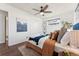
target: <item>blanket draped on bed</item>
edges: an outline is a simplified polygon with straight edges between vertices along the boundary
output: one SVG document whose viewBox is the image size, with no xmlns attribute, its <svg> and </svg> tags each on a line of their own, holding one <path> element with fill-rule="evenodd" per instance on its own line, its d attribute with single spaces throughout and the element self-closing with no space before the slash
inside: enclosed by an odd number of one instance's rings
<svg viewBox="0 0 79 59">
<path fill-rule="evenodd" d="M 45 40 L 42 50 L 42 55 L 45 56 L 52 56 L 54 51 L 55 44 L 55 40 L 51 40 L 47 39 L 49 40 Z"/>
<path fill-rule="evenodd" d="M 43 45 L 42 49 L 36 46 L 29 42 L 28 43 L 26 46 L 26 47 L 31 48 L 43 56 L 53 56 L 54 54 L 55 41 L 56 40 L 52 40 L 49 39 L 45 40 L 45 41 Z"/>
<path fill-rule="evenodd" d="M 37 36 L 33 38 L 30 37 L 29 40 L 31 40 L 35 41 L 38 46 L 38 44 L 39 40 L 44 37 L 49 35 L 47 34 L 43 35 Z"/>
</svg>

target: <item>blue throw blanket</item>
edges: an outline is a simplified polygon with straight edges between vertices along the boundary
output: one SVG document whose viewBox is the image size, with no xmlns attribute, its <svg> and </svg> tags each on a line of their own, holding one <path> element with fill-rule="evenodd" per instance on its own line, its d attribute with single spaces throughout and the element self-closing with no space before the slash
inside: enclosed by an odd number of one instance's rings
<svg viewBox="0 0 79 59">
<path fill-rule="evenodd" d="M 29 39 L 35 41 L 38 46 L 38 44 L 39 40 L 44 37 L 48 35 L 47 33 L 46 35 L 36 36 L 38 37 L 31 38 Z"/>
</svg>

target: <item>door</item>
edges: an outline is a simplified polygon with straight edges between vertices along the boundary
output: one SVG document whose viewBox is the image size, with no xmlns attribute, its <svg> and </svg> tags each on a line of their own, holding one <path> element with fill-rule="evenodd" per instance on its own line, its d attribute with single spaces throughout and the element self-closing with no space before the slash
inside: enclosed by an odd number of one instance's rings
<svg viewBox="0 0 79 59">
<path fill-rule="evenodd" d="M 5 43 L 5 16 L 1 14 L 0 15 L 0 43 Z"/>
</svg>

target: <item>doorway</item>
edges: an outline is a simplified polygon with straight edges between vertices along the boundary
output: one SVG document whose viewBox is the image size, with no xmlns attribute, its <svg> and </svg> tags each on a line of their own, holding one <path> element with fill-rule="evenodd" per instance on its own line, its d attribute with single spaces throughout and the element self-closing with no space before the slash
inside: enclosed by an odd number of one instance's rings
<svg viewBox="0 0 79 59">
<path fill-rule="evenodd" d="M 4 44 L 8 46 L 8 12 L 0 10 L 0 44 Z"/>
</svg>

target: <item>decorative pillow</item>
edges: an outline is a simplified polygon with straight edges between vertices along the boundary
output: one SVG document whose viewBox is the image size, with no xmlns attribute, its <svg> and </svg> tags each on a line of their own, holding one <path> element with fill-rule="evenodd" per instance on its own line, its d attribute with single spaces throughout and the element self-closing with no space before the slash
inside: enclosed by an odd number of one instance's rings
<svg viewBox="0 0 79 59">
<path fill-rule="evenodd" d="M 78 23 L 74 25 L 73 26 L 73 30 L 79 30 L 79 23 Z"/>
<path fill-rule="evenodd" d="M 55 31 L 53 35 L 52 33 L 52 40 L 56 40 L 56 42 L 59 34 L 59 31 Z"/>
<path fill-rule="evenodd" d="M 71 35 L 70 37 L 71 33 L 71 32 L 66 32 L 62 38 L 60 42 L 62 46 L 63 44 L 64 46 L 69 44 L 70 40 Z"/>
<path fill-rule="evenodd" d="M 50 40 L 52 38 L 52 34 L 54 33 L 50 32 L 49 37 Z"/>
<path fill-rule="evenodd" d="M 65 28 L 63 26 L 59 32 L 58 39 L 57 37 L 57 42 L 59 42 L 60 44 L 61 39 L 66 32 L 68 30 Z"/>
<path fill-rule="evenodd" d="M 58 38 L 59 31 L 54 31 L 56 32 L 51 32 L 50 35 L 49 39 L 54 40 L 58 41 L 57 40 L 57 36 Z"/>
</svg>

